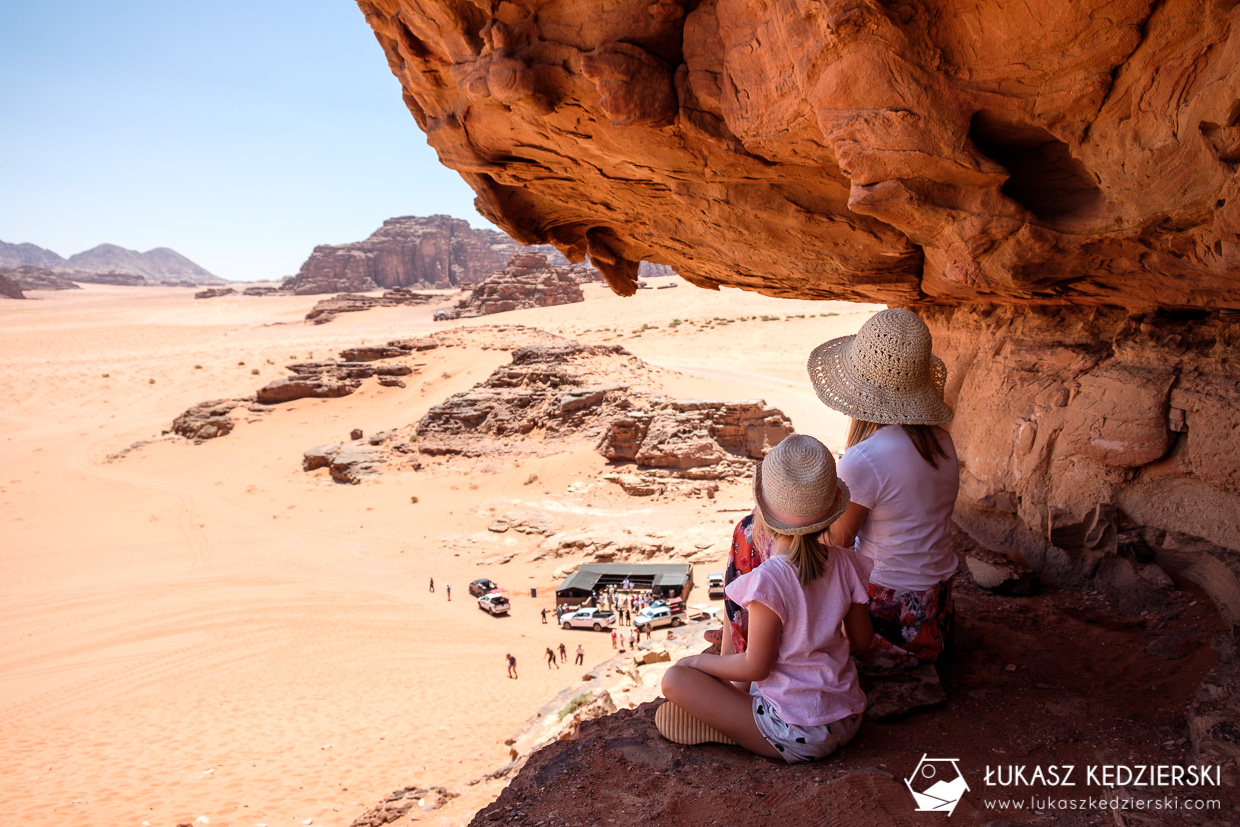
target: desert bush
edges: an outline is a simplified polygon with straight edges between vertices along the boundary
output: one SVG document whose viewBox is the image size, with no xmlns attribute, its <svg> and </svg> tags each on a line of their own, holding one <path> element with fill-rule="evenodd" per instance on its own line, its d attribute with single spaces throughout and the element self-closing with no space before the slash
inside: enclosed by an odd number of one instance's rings
<svg viewBox="0 0 1240 827">
<path fill-rule="evenodd" d="M 570 700 L 558 714 L 558 718 L 561 719 L 575 712 L 582 707 L 591 702 L 591 692 L 583 692 Z"/>
</svg>

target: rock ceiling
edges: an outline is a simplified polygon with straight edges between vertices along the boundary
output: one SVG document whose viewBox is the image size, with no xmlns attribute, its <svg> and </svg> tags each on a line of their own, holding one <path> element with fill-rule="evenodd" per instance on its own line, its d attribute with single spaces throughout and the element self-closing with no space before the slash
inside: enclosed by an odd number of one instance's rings
<svg viewBox="0 0 1240 827">
<path fill-rule="evenodd" d="M 776 295 L 917 303 L 1105 304 L 1132 307 L 1240 307 L 1240 8 L 1229 2 L 1086 0 L 1033 3 L 845 0 L 522 0 L 358 0 L 404 90 L 405 102 L 443 161 L 471 184 L 481 213 L 524 243 L 552 242 L 574 261 L 588 254 L 618 293 L 632 293 L 639 260 L 667 264 L 701 287 L 732 285 Z"/>
</svg>

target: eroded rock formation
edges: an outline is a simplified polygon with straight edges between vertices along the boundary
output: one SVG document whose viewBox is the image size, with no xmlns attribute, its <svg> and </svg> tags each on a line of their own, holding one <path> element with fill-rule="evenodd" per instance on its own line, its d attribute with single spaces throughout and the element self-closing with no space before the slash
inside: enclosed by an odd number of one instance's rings
<svg viewBox="0 0 1240 827">
<path fill-rule="evenodd" d="M 617 292 L 632 293 L 638 261 L 665 263 L 699 286 L 737 285 L 772 294 L 906 303 L 918 300 L 1240 307 L 1240 181 L 1240 9 L 1229 3 L 1088 0 L 1074 5 L 921 4 L 726 0 L 623 0 L 603 8 L 574 2 L 474 4 L 435 0 L 358 0 L 404 90 L 405 103 L 443 161 L 475 189 L 479 211 L 524 244 L 552 242 L 573 262 L 588 254 Z"/>
<path fill-rule="evenodd" d="M 1022 553 L 1044 578 L 1063 583 L 1092 579 L 1120 594 L 1135 595 L 1171 585 L 1152 562 L 1180 570 L 1213 594 L 1229 623 L 1240 622 L 1240 417 L 1240 374 L 1233 363 L 1240 339 L 1240 314 L 1200 310 L 1133 313 L 1118 309 L 953 308 L 924 311 L 948 371 L 948 396 L 958 411 L 950 428 L 964 462 L 956 520 L 994 548 Z"/>
<path fill-rule="evenodd" d="M 595 441 L 599 452 L 608 459 L 635 463 L 647 475 L 626 474 L 614 479 L 631 494 L 654 494 L 667 489 L 669 482 L 657 476 L 693 480 L 715 480 L 750 472 L 753 463 L 793 430 L 789 419 L 760 400 L 745 402 L 668 399 L 650 395 L 653 369 L 620 346 L 558 342 L 515 349 L 511 363 L 496 370 L 486 381 L 431 408 L 418 424 L 419 448 L 426 455 L 484 456 L 499 453 L 547 454 L 562 451 L 568 442 Z"/>
<path fill-rule="evenodd" d="M 435 320 L 444 320 L 474 317 L 520 309 L 552 306 L 584 301 L 580 283 L 592 280 L 593 270 L 579 265 L 556 267 L 550 265 L 546 256 L 538 253 L 518 253 L 511 258 L 504 268 L 488 276 L 453 308 L 435 313 Z"/>
</svg>

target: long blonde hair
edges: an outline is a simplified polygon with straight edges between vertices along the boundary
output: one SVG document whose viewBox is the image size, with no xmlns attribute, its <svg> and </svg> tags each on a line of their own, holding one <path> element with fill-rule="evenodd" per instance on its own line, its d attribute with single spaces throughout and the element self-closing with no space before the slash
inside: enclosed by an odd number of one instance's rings
<svg viewBox="0 0 1240 827">
<path fill-rule="evenodd" d="M 922 458 L 934 468 L 938 468 L 938 458 L 947 459 L 947 455 L 940 443 L 935 433 L 936 426 L 915 424 L 902 424 L 901 426 Z M 846 449 L 852 447 L 873 435 L 883 424 L 851 418 L 847 439 Z"/>
<path fill-rule="evenodd" d="M 788 537 L 790 541 L 789 546 L 782 554 L 797 570 L 798 580 L 802 586 L 806 586 L 821 576 L 825 571 L 829 548 L 817 539 L 818 535 L 785 535 L 770 528 L 762 518 L 760 509 L 754 508 L 753 530 L 756 543 L 760 537 L 768 538 L 773 545 L 779 537 Z"/>
</svg>

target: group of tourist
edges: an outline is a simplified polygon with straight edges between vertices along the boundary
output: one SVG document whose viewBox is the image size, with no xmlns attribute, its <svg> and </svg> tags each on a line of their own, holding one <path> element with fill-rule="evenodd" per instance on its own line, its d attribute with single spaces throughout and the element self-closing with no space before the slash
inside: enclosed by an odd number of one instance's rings
<svg viewBox="0 0 1240 827">
<path fill-rule="evenodd" d="M 808 359 L 809 377 L 821 401 L 851 418 L 845 452 L 837 465 L 830 451 L 815 438 L 795 433 L 770 450 L 754 473 L 754 509 L 735 526 L 725 581 L 726 622 L 719 637 L 720 653 L 686 656 L 666 672 L 662 685 L 667 701 L 656 710 L 656 726 L 666 738 L 681 744 L 736 743 L 758 754 L 791 762 L 823 758 L 854 738 L 867 702 L 858 675 L 891 673 L 935 662 L 951 643 L 954 612 L 949 581 L 959 562 L 950 547 L 950 522 L 959 484 L 959 467 L 951 437 L 942 427 L 954 414 L 944 400 L 945 366 L 932 352 L 931 334 L 922 320 L 908 310 L 890 309 L 874 315 L 856 335 L 834 339 L 815 348 Z"/>
</svg>

